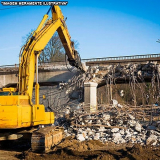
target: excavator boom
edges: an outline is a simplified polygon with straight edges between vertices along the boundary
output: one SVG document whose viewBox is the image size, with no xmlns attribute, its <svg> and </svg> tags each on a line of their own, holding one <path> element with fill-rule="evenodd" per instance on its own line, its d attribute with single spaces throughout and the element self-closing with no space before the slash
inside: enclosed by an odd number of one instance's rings
<svg viewBox="0 0 160 160">
<path fill-rule="evenodd" d="M 36 30 L 33 35 L 25 46 L 22 53 L 20 66 L 19 69 L 20 70 L 19 75 L 19 93 L 23 95 L 28 95 L 32 98 L 32 93 L 34 77 L 34 73 L 36 60 L 36 55 L 40 56 L 39 55 L 51 38 L 56 31 L 57 31 L 64 47 L 69 61 L 71 65 L 76 67 L 83 71 L 84 71 L 84 68 L 83 68 L 79 58 L 78 53 L 74 48 L 73 43 L 70 36 L 65 22 L 64 17 L 59 7 L 60 6 L 52 6 L 51 11 L 52 9 L 52 19 L 47 20 L 49 15 L 45 14 L 41 22 Z"/>
</svg>

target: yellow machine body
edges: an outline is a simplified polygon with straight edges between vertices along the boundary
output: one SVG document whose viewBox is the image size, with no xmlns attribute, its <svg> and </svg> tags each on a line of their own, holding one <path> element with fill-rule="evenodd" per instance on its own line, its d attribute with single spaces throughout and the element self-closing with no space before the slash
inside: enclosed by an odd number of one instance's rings
<svg viewBox="0 0 160 160">
<path fill-rule="evenodd" d="M 45 112 L 45 108 L 44 105 L 38 104 L 40 105 L 33 105 L 31 106 L 29 101 L 29 97 L 25 95 L 19 96 L 21 95 L 13 95 L 9 96 L 0 96 L 0 129 L 14 129 L 39 125 L 42 124 L 50 124 L 54 123 L 54 113 L 52 112 Z"/>
<path fill-rule="evenodd" d="M 45 112 L 45 106 L 39 103 L 39 95 L 38 72 L 38 57 L 55 32 L 57 31 L 64 47 L 69 60 L 71 65 L 75 66 L 80 69 L 81 65 L 78 66 L 77 60 L 77 56 L 75 51 L 74 46 L 65 23 L 64 17 L 59 7 L 60 6 L 51 6 L 52 15 L 52 19 L 48 19 L 48 15 L 46 13 L 42 20 L 37 28 L 34 32 L 32 36 L 21 49 L 19 69 L 19 77 L 18 84 L 17 88 L 3 88 L 0 94 L 0 129 L 14 129 L 19 128 L 36 126 L 42 124 L 54 124 L 54 112 Z M 32 103 L 32 96 L 33 88 L 34 76 L 36 76 L 35 95 L 35 104 Z"/>
</svg>

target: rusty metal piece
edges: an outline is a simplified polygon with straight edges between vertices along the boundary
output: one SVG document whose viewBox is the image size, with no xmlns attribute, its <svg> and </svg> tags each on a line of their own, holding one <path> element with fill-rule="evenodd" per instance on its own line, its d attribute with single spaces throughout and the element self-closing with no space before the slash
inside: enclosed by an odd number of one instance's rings
<svg viewBox="0 0 160 160">
<path fill-rule="evenodd" d="M 63 134 L 64 132 L 63 128 L 59 127 L 48 126 L 50 127 L 41 128 L 38 130 L 34 132 L 33 133 L 31 139 L 31 145 L 32 151 L 37 152 L 46 152 L 52 148 L 54 146 L 61 142 L 63 138 Z"/>
</svg>

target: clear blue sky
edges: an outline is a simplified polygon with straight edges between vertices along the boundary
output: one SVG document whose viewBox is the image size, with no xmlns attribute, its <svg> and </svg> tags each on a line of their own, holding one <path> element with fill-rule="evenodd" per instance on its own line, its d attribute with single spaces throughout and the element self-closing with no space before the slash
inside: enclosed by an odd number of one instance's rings
<svg viewBox="0 0 160 160">
<path fill-rule="evenodd" d="M 99 1 L 91 0 L 86 1 L 82 0 L 69 0 L 67 6 L 60 6 L 63 13 L 66 18 L 67 16 L 67 21 L 66 21 L 71 37 L 79 42 L 79 51 L 82 59 L 89 58 L 119 56 L 128 55 L 145 54 L 160 53 L 160 43 L 155 42 L 160 38 L 160 0 L 103 0 Z M 43 16 L 48 10 L 49 6 L 26 6 L 10 9 L 4 10 L 0 10 L 0 52 L 1 56 L 0 61 L 0 65 L 14 64 L 19 62 L 18 54 L 22 45 L 22 37 L 29 33 L 32 29 L 36 29 L 41 20 Z M 12 6 L 5 6 L 0 5 L 0 9 L 8 8 Z"/>
</svg>

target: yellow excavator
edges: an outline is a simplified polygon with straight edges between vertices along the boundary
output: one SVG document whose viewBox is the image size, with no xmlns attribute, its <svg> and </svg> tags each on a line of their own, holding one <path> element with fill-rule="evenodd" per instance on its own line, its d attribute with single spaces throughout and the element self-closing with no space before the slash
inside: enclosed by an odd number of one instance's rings
<svg viewBox="0 0 160 160">
<path fill-rule="evenodd" d="M 78 68 L 84 72 L 85 70 L 81 63 L 78 53 L 75 49 L 67 28 L 64 17 L 59 6 L 51 6 L 47 13 L 44 16 L 42 20 L 37 28 L 34 32 L 32 36 L 22 48 L 20 52 L 19 77 L 18 85 L 17 88 L 2 88 L 0 96 L 0 140 L 2 136 L 8 139 L 14 134 L 15 135 L 29 133 L 31 134 L 31 146 L 33 151 L 45 151 L 49 149 L 53 146 L 61 141 L 63 133 L 63 129 L 56 127 L 51 126 L 54 122 L 54 113 L 45 111 L 45 106 L 39 103 L 39 95 L 38 72 L 38 58 L 40 54 L 43 50 L 55 32 L 57 31 L 66 52 L 70 64 Z M 35 105 L 32 101 L 32 97 L 34 78 L 36 74 L 35 95 Z M 51 9 L 52 14 L 52 18 L 50 20 L 48 15 Z M 47 127 L 41 128 L 37 127 L 41 125 L 47 125 Z"/>
</svg>

